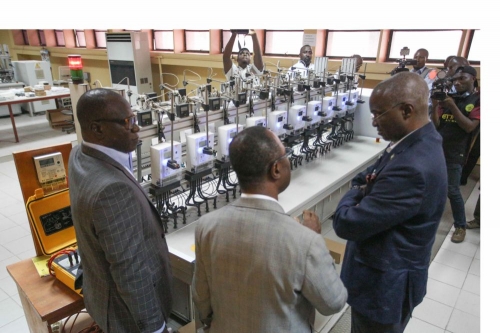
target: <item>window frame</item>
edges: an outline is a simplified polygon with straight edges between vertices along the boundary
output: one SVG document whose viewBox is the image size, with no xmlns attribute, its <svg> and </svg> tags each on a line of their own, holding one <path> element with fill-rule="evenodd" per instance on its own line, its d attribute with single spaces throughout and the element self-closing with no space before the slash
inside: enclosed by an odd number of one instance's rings
<svg viewBox="0 0 500 333">
<path fill-rule="evenodd" d="M 201 29 L 186 29 L 183 31 L 184 35 L 184 48 L 185 52 L 203 54 L 209 54 L 210 52 L 210 29 L 205 30 Z M 208 45 L 208 49 L 206 51 L 204 50 L 191 50 L 187 48 L 187 32 L 207 32 L 209 37 Z"/>
<path fill-rule="evenodd" d="M 154 29 L 152 30 L 153 36 L 153 50 L 156 51 L 162 51 L 173 52 L 175 47 L 175 42 L 174 31 L 173 29 L 167 30 L 154 30 Z M 156 32 L 172 32 L 172 40 L 173 46 L 172 44 L 172 49 L 163 49 L 157 48 L 156 39 Z"/>
<path fill-rule="evenodd" d="M 24 45 L 30 45 L 29 43 L 28 32 L 27 34 L 27 29 L 21 29 L 21 31 L 23 39 Z"/>
<path fill-rule="evenodd" d="M 231 33 L 231 30 L 220 29 L 220 45 L 219 50 L 222 54 L 224 52 L 224 48 L 227 43 L 225 45 L 224 40 L 224 32 L 228 32 Z M 239 54 L 238 53 L 237 51 L 234 51 L 230 54 L 235 55 Z M 252 44 L 252 48 L 251 52 L 252 56 L 254 54 L 253 47 L 253 41 Z M 235 45 L 237 45 L 237 41 L 235 41 Z M 234 49 L 234 44 L 233 47 Z"/>
<path fill-rule="evenodd" d="M 77 48 L 86 48 L 86 46 L 85 31 L 82 29 L 73 29 L 75 40 L 75 44 Z M 78 37 L 78 33 L 82 33 L 83 35 L 85 45 L 82 46 L 80 42 Z"/>
<path fill-rule="evenodd" d="M 328 37 L 330 32 L 378 32 L 380 36 L 381 29 L 369 29 L 357 30 L 347 29 L 337 30 L 335 29 L 331 30 L 327 29 L 326 31 L 324 43 L 325 47 L 323 56 L 329 58 L 327 59 L 336 60 L 341 60 L 344 58 L 348 58 L 352 56 L 352 54 L 343 56 L 331 56 L 327 55 L 328 43 Z M 368 57 L 361 54 L 363 61 L 376 61 L 378 54 L 379 50 L 377 48 L 375 57 Z M 380 37 L 379 35 L 378 43 L 380 43 Z"/>
<path fill-rule="evenodd" d="M 480 31 L 482 29 L 472 29 L 471 32 L 470 36 L 468 42 L 467 40 L 468 47 L 466 51 L 465 57 L 469 62 L 472 65 L 480 65 L 481 60 L 469 60 L 469 56 L 472 45 L 476 31 Z"/>
<path fill-rule="evenodd" d="M 445 31 L 459 31 L 463 33 L 464 29 L 395 29 L 390 31 L 390 35 L 388 40 L 387 51 L 387 57 L 386 62 L 390 62 L 392 63 L 402 58 L 390 58 L 391 51 L 394 32 L 422 32 Z M 441 59 L 429 58 L 425 63 L 443 63 L 445 59 Z M 404 58 L 408 59 L 413 59 L 413 54 L 409 54 L 409 55 Z M 456 47 L 458 51 L 461 45 L 461 41 Z"/>
<path fill-rule="evenodd" d="M 54 31 L 56 42 L 56 46 L 59 47 L 66 47 L 66 44 L 64 35 L 64 31 L 61 29 L 54 29 Z M 65 43 L 61 45 L 59 42 L 58 33 L 61 33 L 62 35 L 62 39 L 64 42 Z"/>
<path fill-rule="evenodd" d="M 39 40 L 40 46 L 47 46 L 45 35 L 44 31 L 40 29 L 37 29 L 37 32 Z"/>
<path fill-rule="evenodd" d="M 106 35 L 107 30 L 94 29 L 93 32 L 94 32 L 95 46 L 96 49 L 105 49 L 107 48 L 106 41 Z M 99 39 L 97 33 L 104 33 L 104 39 L 105 45 L 103 46 L 99 46 Z"/>
<path fill-rule="evenodd" d="M 300 57 L 300 48 L 297 53 L 291 54 L 270 53 L 267 52 L 266 48 L 267 32 L 300 32 L 304 35 L 304 30 L 289 29 L 283 30 L 274 29 L 270 29 L 268 30 L 264 30 L 263 51 L 263 55 L 266 56 L 275 56 L 288 58 L 295 58 Z"/>
</svg>

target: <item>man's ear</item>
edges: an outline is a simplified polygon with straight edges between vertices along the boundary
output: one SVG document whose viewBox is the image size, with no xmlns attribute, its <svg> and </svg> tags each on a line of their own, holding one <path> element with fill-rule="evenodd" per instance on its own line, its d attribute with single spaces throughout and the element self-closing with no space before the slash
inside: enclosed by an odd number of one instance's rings
<svg viewBox="0 0 500 333">
<path fill-rule="evenodd" d="M 279 163 L 278 162 L 274 162 L 269 171 L 269 175 L 273 180 L 277 180 L 281 178 L 281 168 Z"/>
<path fill-rule="evenodd" d="M 91 134 L 97 137 L 102 137 L 103 135 L 102 129 L 99 123 L 95 122 L 92 122 L 90 126 Z"/>
<path fill-rule="evenodd" d="M 413 105 L 409 104 L 405 104 L 403 110 L 403 115 L 404 119 L 406 119 L 410 117 L 414 111 Z"/>
</svg>

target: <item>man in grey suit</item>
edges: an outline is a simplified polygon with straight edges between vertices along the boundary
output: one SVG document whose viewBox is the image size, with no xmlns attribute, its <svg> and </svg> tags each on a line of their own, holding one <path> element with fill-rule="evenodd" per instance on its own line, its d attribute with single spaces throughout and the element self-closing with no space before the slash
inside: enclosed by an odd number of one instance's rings
<svg viewBox="0 0 500 333">
<path fill-rule="evenodd" d="M 245 129 L 234 138 L 229 149 L 229 157 L 240 184 L 242 193 L 241 198 L 222 208 L 204 216 L 199 220 L 195 233 L 196 264 L 193 285 L 193 299 L 200 313 L 202 323 L 212 333 L 236 332 L 240 333 L 313 332 L 315 309 L 326 316 L 340 311 L 346 302 L 347 293 L 337 273 L 332 259 L 320 234 L 321 228 L 318 218 L 313 212 L 304 211 L 304 226 L 286 214 L 278 202 L 278 194 L 286 189 L 290 181 L 290 163 L 288 159 L 290 152 L 270 130 L 257 126 Z"/>
<path fill-rule="evenodd" d="M 85 306 L 96 323 L 107 333 L 120 332 L 167 332 L 166 324 L 172 305 L 172 278 L 167 246 L 162 229 L 159 215 L 132 173 L 130 153 L 137 147 L 139 129 L 136 118 L 126 100 L 111 90 L 93 89 L 82 95 L 77 104 L 77 116 L 80 123 L 83 142 L 72 149 L 69 162 L 69 185 L 72 213 L 83 270 L 83 290 Z"/>
</svg>

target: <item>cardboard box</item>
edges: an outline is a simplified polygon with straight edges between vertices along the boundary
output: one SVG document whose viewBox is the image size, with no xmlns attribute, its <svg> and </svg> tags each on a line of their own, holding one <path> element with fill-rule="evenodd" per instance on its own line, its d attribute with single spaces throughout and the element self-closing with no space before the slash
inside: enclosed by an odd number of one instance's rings
<svg viewBox="0 0 500 333">
<path fill-rule="evenodd" d="M 47 110 L 47 111 L 46 115 L 50 126 L 55 129 L 59 129 L 62 127 L 68 127 L 73 120 L 73 117 L 70 115 L 65 115 L 60 112 L 65 109 L 59 108 L 61 109 Z"/>
<path fill-rule="evenodd" d="M 335 263 L 338 264 L 342 263 L 345 252 L 345 250 L 346 244 L 340 243 L 324 237 L 325 243 Z"/>
<path fill-rule="evenodd" d="M 195 322 L 194 320 L 192 321 L 186 325 L 178 329 L 178 333 L 196 333 Z"/>
</svg>

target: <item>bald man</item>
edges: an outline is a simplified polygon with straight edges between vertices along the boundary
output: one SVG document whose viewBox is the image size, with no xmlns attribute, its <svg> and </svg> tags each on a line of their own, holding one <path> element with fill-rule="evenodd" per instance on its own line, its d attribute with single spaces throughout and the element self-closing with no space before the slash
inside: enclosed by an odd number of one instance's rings
<svg viewBox="0 0 500 333">
<path fill-rule="evenodd" d="M 356 72 L 360 72 L 359 71 L 363 63 L 363 59 L 360 55 L 356 54 L 352 55 L 352 57 L 356 59 Z"/>
<path fill-rule="evenodd" d="M 310 211 L 304 211 L 304 226 L 285 213 L 278 200 L 278 195 L 286 189 L 291 179 L 289 156 L 292 150 L 285 147 L 274 133 L 263 127 L 255 126 L 247 128 L 236 135 L 229 147 L 229 155 L 242 192 L 241 198 L 226 206 L 200 218 L 195 231 L 196 263 L 193 282 L 193 299 L 199 311 L 202 322 L 211 333 L 226 333 L 283 332 L 292 333 L 313 332 L 315 309 L 324 315 L 329 315 L 340 311 L 345 304 L 347 293 L 338 275 L 321 235 L 321 226 L 317 215 Z"/>
<path fill-rule="evenodd" d="M 423 48 L 416 51 L 414 55 L 414 60 L 417 60 L 417 64 L 413 66 L 411 72 L 415 73 L 419 75 L 424 79 L 427 84 L 429 91 L 431 91 L 433 82 L 437 79 L 437 70 L 433 68 L 429 68 L 426 66 L 426 62 L 429 56 L 429 52 Z M 432 101 L 429 93 L 428 106 L 428 112 L 430 116 L 432 109 Z"/>
<path fill-rule="evenodd" d="M 172 306 L 172 272 L 170 267 L 169 250 L 164 238 L 161 219 L 148 196 L 133 175 L 130 153 L 135 150 L 139 139 L 137 119 L 126 100 L 114 91 L 101 88 L 90 90 L 81 96 L 76 107 L 77 115 L 81 128 L 83 142 L 72 149 L 69 160 L 69 187 L 72 215 L 84 274 L 83 285 L 85 307 L 96 323 L 107 333 L 169 332 L 166 325 Z"/>
<path fill-rule="evenodd" d="M 348 302 L 352 311 L 351 333 L 403 332 L 415 306 L 422 302 L 425 294 L 432 247 L 445 205 L 447 188 L 445 158 L 441 147 L 442 139 L 428 117 L 427 108 L 428 90 L 426 82 L 418 75 L 408 72 L 401 72 L 375 86 L 369 101 L 372 114 L 372 125 L 377 128 L 379 135 L 391 143 L 385 152 L 374 164 L 353 179 L 351 188 L 340 201 L 334 216 L 333 228 L 338 236 L 348 240 L 341 274 L 341 278 L 348 291 Z"/>
</svg>

